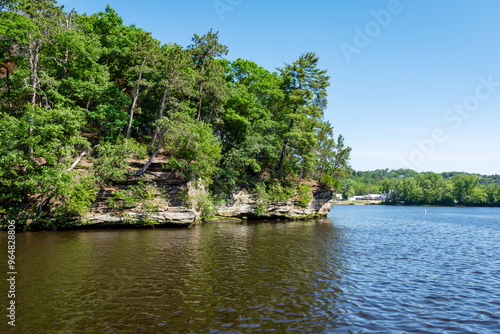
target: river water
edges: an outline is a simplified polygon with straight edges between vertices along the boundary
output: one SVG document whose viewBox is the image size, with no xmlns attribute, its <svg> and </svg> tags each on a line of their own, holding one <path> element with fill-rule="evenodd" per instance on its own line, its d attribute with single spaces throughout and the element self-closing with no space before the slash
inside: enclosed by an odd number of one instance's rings
<svg viewBox="0 0 500 334">
<path fill-rule="evenodd" d="M 429 208 L 411 207 L 359 206 L 336 206 L 328 218 L 302 222 L 257 222 L 208 224 L 188 229 L 112 230 L 17 233 L 16 238 L 16 328 L 6 325 L 7 286 L 3 278 L 0 284 L 3 311 L 0 332 L 15 333 L 249 333 L 257 332 L 356 333 L 500 333 L 500 208 Z M 3 249 L 0 259 L 6 277 L 6 232 L 1 232 L 0 239 Z"/>
</svg>

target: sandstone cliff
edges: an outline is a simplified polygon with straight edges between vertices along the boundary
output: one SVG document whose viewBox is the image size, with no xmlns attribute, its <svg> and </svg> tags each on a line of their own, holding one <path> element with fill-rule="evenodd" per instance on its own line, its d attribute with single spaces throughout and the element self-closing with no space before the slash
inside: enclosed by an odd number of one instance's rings
<svg viewBox="0 0 500 334">
<path fill-rule="evenodd" d="M 203 185 L 188 182 L 180 176 L 165 172 L 161 169 L 161 162 L 156 162 L 149 168 L 149 172 L 140 178 L 130 177 L 125 181 L 112 187 L 101 190 L 89 214 L 81 218 L 79 224 L 96 227 L 101 226 L 145 223 L 157 223 L 172 226 L 184 227 L 203 222 L 202 214 L 205 204 L 202 199 L 208 196 Z M 221 219 L 233 218 L 246 219 L 302 219 L 326 216 L 330 210 L 334 195 L 334 191 L 322 189 L 316 186 L 311 189 L 312 200 L 305 204 L 293 199 L 282 201 L 263 203 L 254 195 L 242 190 L 229 195 L 229 200 L 224 203 L 217 204 L 211 209 L 216 215 L 211 221 Z M 116 201 L 116 193 L 124 193 L 140 185 L 149 192 L 148 196 L 137 201 L 127 203 L 123 200 Z"/>
</svg>

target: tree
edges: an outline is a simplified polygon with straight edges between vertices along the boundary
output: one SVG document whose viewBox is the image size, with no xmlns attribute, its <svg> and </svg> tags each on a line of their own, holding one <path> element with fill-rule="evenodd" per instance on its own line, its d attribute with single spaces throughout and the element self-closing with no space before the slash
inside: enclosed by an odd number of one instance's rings
<svg viewBox="0 0 500 334">
<path fill-rule="evenodd" d="M 83 112 L 65 108 L 43 109 L 35 104 L 33 114 L 25 114 L 20 119 L 4 114 L 0 118 L 0 154 L 2 158 L 0 166 L 0 186 L 2 190 L 2 201 L 9 201 L 27 203 L 36 203 L 38 216 L 40 215 L 49 201 L 64 197 L 67 189 L 78 183 L 72 170 L 80 160 L 79 151 L 88 151 L 89 145 L 86 139 L 81 136 L 80 129 L 85 121 Z M 26 130 L 33 128 L 31 133 Z"/>
<path fill-rule="evenodd" d="M 277 161 L 280 145 L 280 139 L 276 131 L 280 126 L 273 113 L 282 98 L 282 92 L 280 88 L 281 78 L 275 73 L 270 72 L 250 61 L 239 59 L 231 63 L 226 64 L 231 93 L 225 105 L 225 112 L 222 118 L 222 123 L 216 129 L 218 136 L 221 140 L 222 146 L 222 152 L 221 167 L 216 184 L 217 192 L 228 193 L 238 186 L 251 187 L 260 181 L 260 176 L 272 174 Z"/>
<path fill-rule="evenodd" d="M 454 179 L 453 184 L 453 193 L 456 200 L 459 205 L 465 205 L 470 204 L 473 200 L 473 196 L 475 189 L 478 185 L 478 179 L 476 175 L 459 175 Z"/>
<path fill-rule="evenodd" d="M 199 122 L 204 117 L 203 112 L 203 108 L 204 100 L 211 100 L 205 102 L 210 110 L 208 117 L 210 119 L 212 113 L 216 107 L 224 101 L 227 96 L 227 89 L 225 81 L 222 77 L 222 68 L 216 60 L 223 55 L 227 55 L 228 51 L 227 46 L 220 44 L 218 37 L 218 32 L 214 33 L 211 28 L 207 35 L 199 36 L 196 33 L 192 39 L 193 44 L 189 45 L 187 49 L 191 50 L 192 58 L 196 68 L 197 75 L 196 80 L 196 84 L 198 88 L 198 98 L 196 118 Z"/>
<path fill-rule="evenodd" d="M 158 120 L 156 124 L 151 143 L 148 150 L 150 153 L 154 145 L 158 134 L 158 122 L 162 119 L 165 106 L 166 103 L 170 112 L 177 110 L 181 111 L 182 107 L 179 100 L 176 96 L 191 95 L 192 77 L 189 70 L 191 64 L 188 53 L 180 46 L 176 44 L 171 45 L 165 45 L 162 49 L 162 54 L 159 60 L 159 67 L 161 71 L 161 78 L 158 84 L 163 85 L 163 91 L 158 116 Z"/>
<path fill-rule="evenodd" d="M 323 111 L 326 107 L 326 89 L 329 85 L 329 78 L 326 74 L 326 70 L 321 70 L 317 68 L 319 59 L 313 52 L 309 52 L 300 56 L 298 60 L 291 64 L 285 64 L 284 68 L 279 70 L 283 78 L 283 89 L 286 103 L 284 119 L 288 121 L 288 125 L 285 129 L 283 135 L 283 141 L 280 158 L 277 168 L 277 174 L 280 179 L 283 173 L 283 168 L 289 144 L 297 151 L 299 160 L 303 160 L 302 155 L 307 154 L 307 148 L 315 146 L 315 137 L 313 134 L 315 121 L 321 119 L 323 115 Z M 306 156 L 305 166 L 308 162 Z"/>
<path fill-rule="evenodd" d="M 188 114 L 176 112 L 171 114 L 169 118 L 164 117 L 159 123 L 160 133 L 164 133 L 164 149 L 170 157 L 168 167 L 183 174 L 192 180 L 202 179 L 206 185 L 210 185 L 213 181 L 213 176 L 218 172 L 218 164 L 221 157 L 221 149 L 219 140 L 213 134 L 211 125 L 195 121 Z"/>
<path fill-rule="evenodd" d="M 130 117 L 126 134 L 126 140 L 130 137 L 134 112 L 141 86 L 149 86 L 150 84 L 148 81 L 143 79 L 143 74 L 149 73 L 154 70 L 153 66 L 157 56 L 158 46 L 157 40 L 153 39 L 150 33 L 140 31 L 137 35 L 137 40 L 133 45 L 130 52 L 130 57 L 134 59 L 137 63 L 129 70 L 138 76 L 133 83 L 135 87 L 132 98 L 132 102 L 129 109 L 129 113 Z"/>
<path fill-rule="evenodd" d="M 56 26 L 57 19 L 62 15 L 62 9 L 56 6 L 55 0 L 20 0 L 16 9 L 23 15 L 36 25 L 37 29 L 30 29 L 27 33 L 27 54 L 29 62 L 29 85 L 27 85 L 30 91 L 30 97 L 29 102 L 31 106 L 31 112 L 30 123 L 33 122 L 35 111 L 35 105 L 37 102 L 37 95 L 40 93 L 44 95 L 46 106 L 49 102 L 45 93 L 41 90 L 42 82 L 46 82 L 51 79 L 41 77 L 42 70 L 40 67 L 40 54 L 44 43 L 49 43 L 52 37 L 52 33 Z M 33 126 L 29 126 L 29 132 L 31 136 L 33 133 Z M 33 149 L 30 145 L 29 151 L 33 154 Z M 39 105 L 42 106 L 42 100 L 39 98 Z"/>
<path fill-rule="evenodd" d="M 30 37 L 31 36 L 40 34 L 38 28 L 28 17 L 14 12 L 6 11 L 1 11 L 0 16 L 0 68 L 2 87 L 6 87 L 2 92 L 2 98 L 0 103 L 0 107 L 4 108 L 6 107 L 11 111 L 20 97 L 25 94 L 24 89 L 25 83 L 22 74 L 17 78 L 17 86 L 15 82 L 16 78 L 12 78 L 15 68 L 22 68 L 28 63 L 26 62 Z M 21 105 L 24 103 L 21 100 Z"/>
<path fill-rule="evenodd" d="M 65 14 L 60 23 L 61 27 L 54 35 L 54 40 L 49 49 L 50 54 L 48 67 L 55 86 L 54 101 L 68 105 L 81 107 L 93 111 L 110 85 L 109 78 L 109 73 L 106 65 L 99 62 L 103 52 L 98 36 L 92 31 L 88 31 L 89 17 L 81 16 L 72 11 Z"/>
<path fill-rule="evenodd" d="M 486 187 L 486 192 L 488 203 L 489 205 L 496 206 L 500 206 L 500 185 L 496 184 L 491 184 Z"/>
<path fill-rule="evenodd" d="M 344 200 L 346 200 L 351 197 L 355 195 L 355 189 L 356 183 L 354 180 L 350 179 L 345 179 L 347 180 L 342 181 L 340 187 L 342 192 L 342 196 Z"/>
</svg>

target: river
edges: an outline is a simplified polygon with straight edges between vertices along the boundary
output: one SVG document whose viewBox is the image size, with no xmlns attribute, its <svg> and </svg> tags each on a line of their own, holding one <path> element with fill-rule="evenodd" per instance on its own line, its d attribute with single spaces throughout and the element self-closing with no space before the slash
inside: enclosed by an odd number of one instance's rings
<svg viewBox="0 0 500 334">
<path fill-rule="evenodd" d="M 500 333 L 500 208 L 391 207 L 379 206 L 336 206 L 327 218 L 310 221 L 222 223 L 207 224 L 188 229 L 112 230 L 16 233 L 16 327 L 7 326 L 7 283 L 3 278 L 0 284 L 3 312 L 0 333 L 232 333 L 274 332 L 339 333 Z M 4 276 L 7 271 L 7 232 L 1 232 L 0 237 L 3 250 L 0 255 Z"/>
</svg>

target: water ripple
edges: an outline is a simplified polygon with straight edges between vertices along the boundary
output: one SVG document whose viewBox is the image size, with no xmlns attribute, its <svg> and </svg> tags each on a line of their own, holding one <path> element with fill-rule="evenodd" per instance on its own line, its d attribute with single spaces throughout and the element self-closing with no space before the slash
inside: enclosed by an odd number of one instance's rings
<svg viewBox="0 0 500 334">
<path fill-rule="evenodd" d="M 141 332 L 150 333 L 252 333 L 256 332 L 349 333 L 497 333 L 500 327 L 500 209 L 427 208 L 427 216 L 420 207 L 336 207 L 329 219 L 304 222 L 272 223 L 212 224 L 184 230 L 85 231 L 52 233 L 21 233 L 16 237 L 20 264 L 17 300 L 19 333 Z M 1 291 L 6 291 L 5 282 L 0 282 Z M 0 261 L 4 261 L 5 254 L 0 254 Z M 2 242 L 7 235 L 0 234 Z"/>
</svg>

